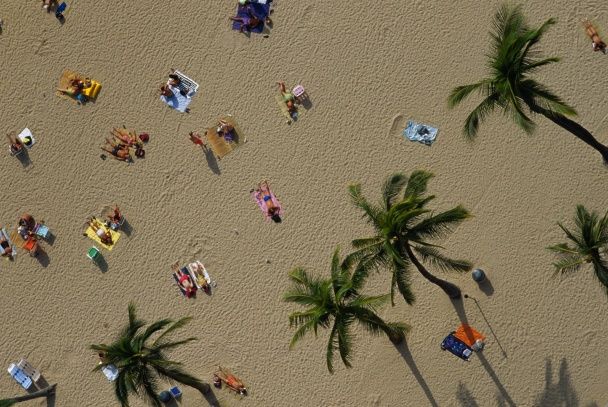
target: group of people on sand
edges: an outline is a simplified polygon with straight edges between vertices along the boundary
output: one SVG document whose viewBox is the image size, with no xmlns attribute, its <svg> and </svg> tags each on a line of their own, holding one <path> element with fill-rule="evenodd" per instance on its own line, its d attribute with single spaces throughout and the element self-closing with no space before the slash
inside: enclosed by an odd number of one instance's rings
<svg viewBox="0 0 608 407">
<path fill-rule="evenodd" d="M 256 15 L 250 6 L 248 0 L 239 0 L 239 4 L 245 8 L 246 14 L 245 16 L 228 17 L 232 21 L 236 21 L 241 23 L 240 32 L 244 33 L 245 31 L 250 32 L 261 24 L 266 24 L 270 26 L 272 25 L 272 20 L 268 15 L 263 19 Z M 272 14 L 274 10 L 270 9 L 269 13 Z"/>
<path fill-rule="evenodd" d="M 197 263 L 193 263 L 191 266 L 190 272 L 184 270 L 179 267 L 179 263 L 177 262 L 171 266 L 171 271 L 181 290 L 187 298 L 192 298 L 196 296 L 196 293 L 199 287 L 206 293 L 210 294 L 211 287 L 204 273 L 204 265 Z M 195 277 L 198 285 L 194 282 Z M 190 275 L 191 271 L 194 275 Z"/>
<path fill-rule="evenodd" d="M 114 243 L 111 231 L 113 229 L 115 230 L 119 228 L 125 218 L 116 204 L 107 215 L 105 220 L 101 220 L 94 216 L 86 220 L 87 227 L 90 227 L 103 244 L 110 246 Z M 86 232 L 84 234 L 86 237 Z"/>
<path fill-rule="evenodd" d="M 219 119 L 218 124 L 216 128 L 217 135 L 223 138 L 227 143 L 231 143 L 235 142 L 235 130 L 234 126 L 224 119 Z M 207 149 L 207 145 L 202 137 L 199 132 L 192 131 L 188 133 L 190 139 L 195 145 L 199 145 L 205 150 Z"/>
<path fill-rule="evenodd" d="M 18 222 L 17 232 L 24 242 L 30 243 L 26 246 L 31 256 L 37 256 L 41 250 L 38 242 L 38 238 L 35 232 L 36 230 L 37 223 L 30 214 L 25 213 L 20 218 Z M 12 259 L 16 253 L 15 254 L 7 237 L 2 233 L 0 236 L 0 246 L 3 250 L 2 257 L 6 257 Z"/>
<path fill-rule="evenodd" d="M 130 162 L 134 161 L 131 154 L 131 149 L 134 149 L 134 155 L 138 158 L 145 158 L 145 151 L 143 148 L 143 143 L 149 141 L 149 136 L 147 133 L 143 133 L 138 136 L 135 132 L 130 132 L 122 128 L 115 128 L 110 132 L 113 138 L 105 138 L 106 144 L 99 148 L 108 153 L 114 158 L 120 161 Z"/>
</svg>

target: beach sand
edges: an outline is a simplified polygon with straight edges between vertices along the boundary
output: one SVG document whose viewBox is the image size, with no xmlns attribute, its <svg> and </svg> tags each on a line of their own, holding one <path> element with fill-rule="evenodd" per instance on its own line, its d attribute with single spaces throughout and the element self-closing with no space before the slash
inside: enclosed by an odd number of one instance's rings
<svg viewBox="0 0 608 407">
<path fill-rule="evenodd" d="M 477 142 L 467 143 L 461 135 L 462 123 L 477 99 L 449 111 L 445 101 L 452 87 L 477 81 L 484 75 L 490 23 L 498 1 L 347 1 L 317 2 L 275 1 L 274 26 L 268 37 L 231 32 L 228 16 L 233 15 L 236 2 L 70 1 L 63 26 L 36 1 L 4 0 L 0 6 L 4 29 L 0 36 L 1 108 L 0 133 L 17 132 L 28 126 L 39 140 L 30 152 L 31 164 L 26 168 L 3 151 L 0 167 L 3 176 L 0 224 L 13 227 L 23 211 L 45 221 L 56 237 L 40 261 L 20 251 L 15 262 L 0 261 L 1 368 L 25 355 L 57 389 L 56 407 L 116 406 L 113 387 L 94 367 L 98 361 L 89 344 L 110 341 L 126 321 L 128 302 L 134 301 L 143 319 L 195 317 L 178 336 L 200 338 L 170 355 L 190 372 L 209 382 L 218 364 L 231 369 L 250 387 L 250 395 L 242 399 L 222 390 L 215 393 L 224 406 L 288 407 L 293 406 L 602 406 L 608 402 L 608 360 L 603 339 L 608 328 L 608 301 L 588 268 L 566 279 L 552 278 L 552 255 L 544 247 L 566 240 L 555 222 L 570 224 L 577 202 L 602 213 L 606 210 L 608 173 L 596 151 L 541 117 L 536 133 L 529 137 L 498 112 L 483 125 Z M 408 172 L 422 168 L 437 174 L 430 187 L 440 210 L 463 203 L 474 215 L 442 243 L 450 256 L 469 259 L 487 272 L 495 292 L 486 296 L 468 274 L 436 274 L 456 283 L 479 303 L 467 298 L 458 311 L 441 290 L 413 274 L 417 304 L 408 307 L 402 300 L 380 312 L 383 317 L 412 324 L 406 349 L 397 350 L 388 340 L 357 331 L 352 370 L 337 364 L 332 376 L 325 366 L 326 331 L 302 341 L 292 352 L 287 349 L 292 334 L 287 317 L 295 308 L 280 299 L 289 286 L 287 274 L 295 265 L 328 276 L 330 255 L 338 244 L 346 254 L 352 239 L 367 236 L 371 231 L 348 200 L 347 184 L 361 181 L 365 195 L 375 200 L 388 173 Z M 608 5 L 597 1 L 538 0 L 523 9 L 535 27 L 552 16 L 559 20 L 539 46 L 545 56 L 560 56 L 562 61 L 541 71 L 537 78 L 579 110 L 579 122 L 608 144 L 606 56 L 593 52 L 579 20 L 588 17 L 608 27 Z M 82 235 L 85 218 L 114 202 L 120 205 L 131 227 L 111 252 L 102 251 L 108 267 L 101 271 L 84 255 L 93 242 Z M 221 115 L 232 113 L 249 140 L 219 162 L 213 161 L 187 139 L 188 131 L 204 132 Z M 100 157 L 100 146 L 112 127 L 123 126 L 151 134 L 145 158 L 130 165 Z M 170 275 L 170 264 L 201 259 L 218 285 L 213 295 L 182 299 Z M 466 363 L 439 349 L 442 338 L 460 324 L 459 314 L 488 336 L 486 351 Z M 160 102 L 157 91 L 172 67 L 180 70 L 201 84 L 187 114 L 180 114 Z M 104 84 L 96 103 L 79 106 L 53 94 L 63 69 L 73 69 Z M 288 127 L 275 102 L 276 80 L 305 86 L 313 106 L 301 120 Z M 248 193 L 262 179 L 268 179 L 287 212 L 281 224 L 267 223 Z M 404 140 L 398 132 L 409 118 L 439 127 L 437 143 L 430 147 Z M 387 272 L 372 276 L 365 291 L 380 294 L 390 287 Z M 0 375 L 1 396 L 24 393 L 6 372 Z M 198 392 L 185 387 L 181 406 L 207 405 Z M 133 397 L 132 406 L 144 406 L 143 400 Z M 39 399 L 23 406 L 47 405 Z"/>
</svg>

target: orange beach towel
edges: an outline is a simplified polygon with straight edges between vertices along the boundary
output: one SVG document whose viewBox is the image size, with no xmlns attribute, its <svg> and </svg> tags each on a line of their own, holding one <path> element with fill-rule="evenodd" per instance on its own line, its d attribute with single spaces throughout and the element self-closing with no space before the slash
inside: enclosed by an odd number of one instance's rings
<svg viewBox="0 0 608 407">
<path fill-rule="evenodd" d="M 478 340 L 484 341 L 486 338 L 483 334 L 479 332 L 467 324 L 461 324 L 458 328 L 453 335 L 460 340 L 466 344 L 470 347 Z"/>
</svg>

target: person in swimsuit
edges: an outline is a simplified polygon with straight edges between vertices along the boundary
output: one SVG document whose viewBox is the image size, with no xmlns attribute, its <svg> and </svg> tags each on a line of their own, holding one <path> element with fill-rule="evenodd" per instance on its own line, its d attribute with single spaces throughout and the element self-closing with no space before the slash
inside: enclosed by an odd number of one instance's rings
<svg viewBox="0 0 608 407">
<path fill-rule="evenodd" d="M 203 139 L 198 132 L 194 132 L 190 131 L 189 136 L 190 140 L 196 145 L 200 145 L 203 150 L 206 151 L 207 147 Z"/>
<path fill-rule="evenodd" d="M 240 22 L 241 24 L 240 31 L 242 34 L 246 30 L 249 32 L 263 22 L 258 17 L 253 14 L 249 6 L 246 6 L 247 15 L 244 17 L 229 17 L 230 20 Z"/>
<path fill-rule="evenodd" d="M 220 367 L 220 369 L 215 375 L 222 381 L 231 389 L 241 395 L 247 395 L 247 390 L 245 386 L 242 381 L 235 376 L 229 372 L 225 370 Z"/>
<path fill-rule="evenodd" d="M 13 251 L 11 246 L 7 239 L 2 235 L 1 237 L 0 235 L 0 246 L 2 247 L 3 251 L 2 256 L 4 257 L 8 257 L 12 258 Z"/>
<path fill-rule="evenodd" d="M 56 5 L 57 1 L 58 0 L 42 0 L 42 7 L 48 11 L 46 12 L 49 12 L 51 7 L 51 5 Z"/>
<path fill-rule="evenodd" d="M 295 99 L 294 95 L 290 92 L 286 90 L 286 86 L 284 82 L 280 81 L 276 83 L 279 85 L 279 89 L 281 93 L 283 100 L 286 104 L 288 110 L 291 115 L 295 114 L 297 111 L 295 104 Z"/>
<path fill-rule="evenodd" d="M 210 288 L 209 284 L 206 279 L 204 273 L 204 266 L 200 264 L 196 263 L 192 269 L 192 271 L 197 279 L 202 289 L 208 294 L 210 293 Z"/>
<path fill-rule="evenodd" d="M 226 121 L 220 118 L 218 126 L 216 130 L 219 136 L 223 137 L 227 142 L 233 142 L 234 140 L 234 136 L 233 134 L 234 128 L 231 124 Z"/>
<path fill-rule="evenodd" d="M 592 41 L 592 47 L 594 51 L 600 51 L 606 55 L 606 44 L 601 39 L 595 28 L 590 21 L 586 20 L 583 23 L 586 30 L 586 33 Z"/>
<path fill-rule="evenodd" d="M 83 89 L 92 85 L 89 79 L 81 80 L 76 78 L 70 81 L 70 86 L 64 89 L 58 88 L 57 87 L 57 91 L 61 92 L 67 95 L 76 99 L 79 104 L 86 102 L 86 96 L 82 92 Z"/>
<path fill-rule="evenodd" d="M 181 271 L 177 262 L 172 265 L 172 271 L 174 275 L 177 279 L 178 283 L 183 290 L 187 298 L 191 298 L 195 296 L 197 288 L 192 282 L 190 276 L 186 273 Z"/>
<path fill-rule="evenodd" d="M 106 138 L 106 146 L 100 147 L 101 149 L 112 155 L 116 159 L 127 162 L 132 160 L 131 158 L 129 146 L 121 143 L 117 143 L 110 139 Z M 108 144 L 112 149 L 107 148 Z"/>
<path fill-rule="evenodd" d="M 281 222 L 280 213 L 280 208 L 274 204 L 270 187 L 269 186 L 268 181 L 264 181 L 258 184 L 258 188 L 256 191 L 257 198 L 263 200 L 266 206 L 268 215 L 273 221 L 277 223 Z"/>
<path fill-rule="evenodd" d="M 103 244 L 109 245 L 113 244 L 113 242 L 111 234 L 101 227 L 99 222 L 97 219 L 93 218 L 88 221 L 88 224 L 99 238 Z"/>
<path fill-rule="evenodd" d="M 10 151 L 12 155 L 14 155 L 18 153 L 23 150 L 23 145 L 15 136 L 7 135 L 10 145 Z"/>
</svg>

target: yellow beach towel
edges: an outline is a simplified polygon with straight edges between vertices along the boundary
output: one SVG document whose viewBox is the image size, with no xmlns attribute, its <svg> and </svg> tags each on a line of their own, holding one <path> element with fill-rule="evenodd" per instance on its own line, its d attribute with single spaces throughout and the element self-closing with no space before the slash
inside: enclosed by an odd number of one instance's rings
<svg viewBox="0 0 608 407">
<path fill-rule="evenodd" d="M 120 237 L 120 233 L 119 233 L 104 226 L 100 226 L 107 232 L 111 234 L 113 243 L 109 245 L 104 244 L 99 237 L 91 227 L 89 226 L 86 231 L 87 236 L 106 249 L 111 251 Z"/>
</svg>

